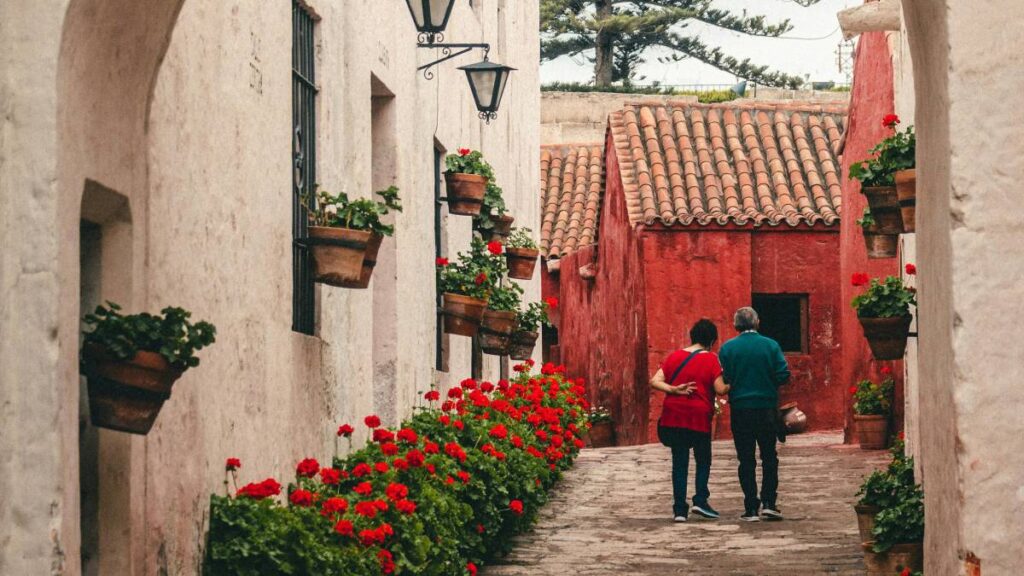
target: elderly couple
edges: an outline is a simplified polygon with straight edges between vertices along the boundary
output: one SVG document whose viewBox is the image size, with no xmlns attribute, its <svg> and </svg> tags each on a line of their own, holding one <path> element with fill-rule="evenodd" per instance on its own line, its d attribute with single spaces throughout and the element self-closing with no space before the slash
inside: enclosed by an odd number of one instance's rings
<svg viewBox="0 0 1024 576">
<path fill-rule="evenodd" d="M 651 387 L 666 394 L 658 429 L 659 440 L 672 450 L 673 514 L 675 522 L 686 522 L 689 512 L 686 496 L 690 450 L 696 462 L 696 489 L 693 499 L 693 513 L 715 520 L 719 515 L 709 504 L 709 481 L 712 457 L 710 432 L 715 394 L 728 395 L 731 406 L 731 427 L 739 463 L 738 475 L 744 498 L 743 521 L 782 520 L 777 503 L 778 473 L 777 441 L 781 435 L 778 422 L 778 387 L 790 379 L 790 371 L 778 342 L 757 333 L 760 318 L 752 308 L 746 307 L 735 312 L 734 326 L 740 335 L 722 344 L 718 357 L 711 351 L 718 339 L 717 327 L 709 320 L 701 319 L 690 330 L 691 345 L 668 356 L 650 382 Z M 760 496 L 757 490 L 755 448 L 760 450 L 763 476 Z"/>
</svg>

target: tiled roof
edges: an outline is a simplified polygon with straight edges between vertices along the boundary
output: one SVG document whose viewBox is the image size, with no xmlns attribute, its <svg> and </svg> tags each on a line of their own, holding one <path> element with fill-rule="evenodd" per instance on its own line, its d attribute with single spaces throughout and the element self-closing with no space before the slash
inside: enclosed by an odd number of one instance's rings
<svg viewBox="0 0 1024 576">
<path fill-rule="evenodd" d="M 620 166 L 629 217 L 632 223 L 676 225 L 706 224 L 773 225 L 838 224 L 842 206 L 840 164 L 836 156 L 846 121 L 846 104 L 746 102 L 715 104 L 636 102 L 611 115 L 610 125 Z"/>
<path fill-rule="evenodd" d="M 579 248 L 595 243 L 601 200 L 604 189 L 603 143 L 543 146 L 541 152 L 541 196 L 542 208 L 541 253 L 545 258 L 556 259 L 569 254 Z"/>
</svg>

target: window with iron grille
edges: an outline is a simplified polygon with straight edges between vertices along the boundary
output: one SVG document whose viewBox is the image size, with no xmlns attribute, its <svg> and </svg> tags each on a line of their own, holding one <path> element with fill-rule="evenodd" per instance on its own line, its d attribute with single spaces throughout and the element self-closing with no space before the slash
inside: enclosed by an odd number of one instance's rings
<svg viewBox="0 0 1024 576">
<path fill-rule="evenodd" d="M 314 37 L 315 17 L 297 0 L 293 0 L 293 242 L 293 331 L 313 335 L 315 327 L 315 296 L 311 257 L 308 247 L 304 242 L 308 234 L 308 217 L 306 208 L 302 205 L 302 197 L 308 198 L 310 207 L 315 202 L 316 166 L 316 122 L 315 111 L 317 91 L 315 82 Z"/>
</svg>

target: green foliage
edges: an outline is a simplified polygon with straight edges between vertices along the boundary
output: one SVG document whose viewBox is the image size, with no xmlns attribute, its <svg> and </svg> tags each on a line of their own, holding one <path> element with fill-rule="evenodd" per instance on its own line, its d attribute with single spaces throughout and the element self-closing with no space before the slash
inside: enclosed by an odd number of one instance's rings
<svg viewBox="0 0 1024 576">
<path fill-rule="evenodd" d="M 895 544 L 922 542 L 924 534 L 924 509 L 923 492 L 920 486 L 915 482 L 913 458 L 905 455 L 905 444 L 900 438 L 890 451 L 892 459 L 886 470 L 875 471 L 864 481 L 857 495 L 861 497 L 857 504 L 881 508 L 875 519 L 874 533 L 874 552 L 885 552 Z"/>
<path fill-rule="evenodd" d="M 517 319 L 518 323 L 517 328 L 518 331 L 535 332 L 540 328 L 541 324 L 551 326 L 548 314 L 550 307 L 548 303 L 543 301 L 528 304 L 526 308 L 520 311 Z"/>
<path fill-rule="evenodd" d="M 503 198 L 503 189 L 497 185 L 490 179 L 487 184 L 480 214 L 473 217 L 473 222 L 474 230 L 480 232 L 490 231 L 495 227 L 494 219 L 507 213 L 506 205 Z"/>
<path fill-rule="evenodd" d="M 575 56 L 585 54 L 596 64 L 597 57 L 589 56 L 596 51 L 603 52 L 612 65 L 605 76 L 597 78 L 597 84 L 604 86 L 616 81 L 628 82 L 635 79 L 637 66 L 647 61 L 646 55 L 651 48 L 668 49 L 669 55 L 658 58 L 663 62 L 675 62 L 687 58 L 694 58 L 721 70 L 763 85 L 795 88 L 804 82 L 800 77 L 769 71 L 767 66 L 752 65 L 749 59 L 739 60 L 722 52 L 720 48 L 708 46 L 690 25 L 695 22 L 752 36 L 777 37 L 792 29 L 788 20 L 772 24 L 763 16 L 736 15 L 733 10 L 712 7 L 713 0 L 638 0 L 630 2 L 609 2 L 594 0 L 541 0 L 542 62 L 566 55 Z M 796 0 L 798 4 L 808 6 L 820 0 Z"/>
<path fill-rule="evenodd" d="M 885 379 L 879 384 L 866 379 L 859 382 L 856 386 L 856 390 L 853 396 L 854 402 L 853 408 L 856 415 L 889 415 L 896 382 L 890 377 Z"/>
<path fill-rule="evenodd" d="M 864 230 L 868 230 L 877 225 L 877 223 L 870 211 L 870 207 L 865 207 L 863 213 L 862 218 L 856 221 L 857 225 L 861 227 Z"/>
<path fill-rule="evenodd" d="M 489 163 L 484 159 L 481 152 L 467 149 L 461 149 L 458 154 L 449 154 L 446 158 L 446 171 L 452 173 L 473 174 L 485 177 L 490 182 L 495 180 L 493 169 Z"/>
<path fill-rule="evenodd" d="M 402 212 L 398 187 L 392 186 L 387 189 L 376 192 L 381 201 L 365 198 L 351 200 L 345 192 L 333 195 L 318 189 L 316 207 L 309 207 L 308 198 L 302 198 L 303 205 L 307 208 L 311 225 L 369 231 L 385 236 L 393 236 L 394 226 L 384 224 L 381 219 L 392 211 Z"/>
<path fill-rule="evenodd" d="M 285 506 L 271 499 L 212 497 L 210 526 L 204 574 L 218 576 L 285 574 L 379 575 L 385 572 L 379 555 L 392 556 L 396 575 L 448 576 L 465 574 L 467 562 L 481 564 L 509 551 L 514 536 L 529 529 L 552 488 L 580 451 L 587 407 L 581 383 L 564 378 L 561 367 L 546 365 L 542 374 L 529 374 L 525 365 L 513 380 L 495 385 L 466 380 L 449 393 L 449 398 L 462 400 L 457 408 L 452 402 L 421 410 L 403 424 L 400 433 L 377 429 L 385 435 L 344 458 L 335 458 L 330 467 L 338 482 L 326 482 L 317 462 L 309 474 L 298 476 L 288 490 L 291 497 L 303 490 L 308 499 Z M 345 498 L 345 509 L 327 508 L 331 498 Z M 363 535 L 385 530 L 382 540 L 367 542 Z M 336 530 L 343 523 L 352 523 L 348 535 Z M 361 506 L 375 509 L 372 515 L 356 512 Z"/>
<path fill-rule="evenodd" d="M 438 262 L 438 289 L 443 293 L 457 294 L 482 299 L 487 299 L 507 270 L 505 256 L 493 254 L 486 249 L 486 244 L 478 238 L 474 238 L 469 252 L 459 253 L 455 262 L 443 259 Z"/>
<path fill-rule="evenodd" d="M 507 282 L 502 286 L 496 286 L 492 291 L 488 303 L 488 308 L 492 310 L 499 311 L 518 312 L 521 302 L 521 298 L 524 292 L 517 282 Z"/>
<path fill-rule="evenodd" d="M 620 85 L 598 86 L 579 83 L 568 83 L 556 82 L 541 86 L 543 91 L 581 92 L 586 93 L 594 92 L 653 95 L 680 96 L 697 96 L 699 103 L 718 103 L 731 101 L 736 99 L 740 96 L 731 90 L 681 90 L 666 86 L 662 86 L 657 83 L 640 87 L 627 82 Z"/>
<path fill-rule="evenodd" d="M 517 227 L 511 233 L 505 245 L 510 248 L 523 249 L 539 249 L 532 237 L 532 230 L 529 228 L 521 227 Z"/>
<path fill-rule="evenodd" d="M 915 291 L 905 286 L 901 278 L 889 275 L 882 283 L 876 278 L 872 279 L 866 292 L 855 297 L 852 302 L 852 306 L 856 309 L 858 317 L 871 318 L 894 318 L 910 316 L 910 306 L 916 306 L 916 295 Z"/>
<path fill-rule="evenodd" d="M 194 353 L 215 342 L 216 330 L 212 324 L 202 321 L 193 324 L 189 320 L 191 313 L 181 308 L 173 307 L 164 308 L 159 316 L 148 313 L 121 315 L 121 306 L 107 301 L 107 306 L 99 305 L 93 313 L 84 316 L 84 323 L 92 329 L 84 334 L 84 342 L 101 346 L 119 360 L 131 359 L 139 351 L 158 353 L 177 369 L 185 369 L 198 366 L 200 362 Z"/>
<path fill-rule="evenodd" d="M 871 149 L 872 158 L 852 164 L 850 168 L 850 178 L 860 180 L 863 187 L 893 186 L 895 182 L 895 172 L 915 167 L 915 157 L 916 139 L 912 125 L 903 132 L 897 131 L 891 136 L 887 138 Z"/>
</svg>

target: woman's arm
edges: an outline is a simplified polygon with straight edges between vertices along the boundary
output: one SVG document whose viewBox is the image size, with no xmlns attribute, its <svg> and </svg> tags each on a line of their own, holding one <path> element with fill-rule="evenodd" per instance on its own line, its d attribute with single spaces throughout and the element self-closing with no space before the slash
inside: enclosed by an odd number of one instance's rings
<svg viewBox="0 0 1024 576">
<path fill-rule="evenodd" d="M 719 395 L 723 395 L 728 394 L 731 387 L 725 383 L 723 376 L 719 375 L 714 382 L 714 386 L 715 392 Z"/>
<path fill-rule="evenodd" d="M 680 386 L 672 386 L 665 382 L 665 378 L 663 370 L 659 369 L 650 381 L 651 388 L 673 395 L 687 395 L 692 394 L 695 383 L 691 382 Z"/>
</svg>

